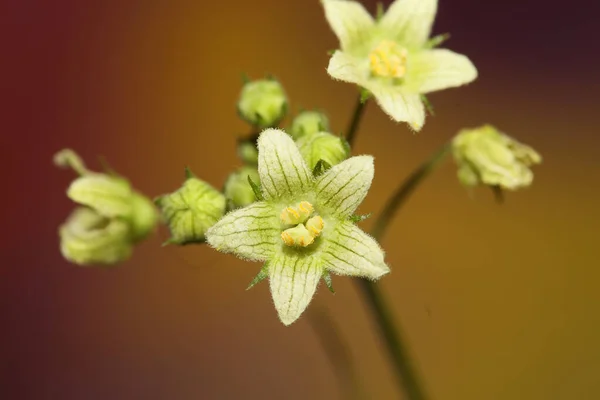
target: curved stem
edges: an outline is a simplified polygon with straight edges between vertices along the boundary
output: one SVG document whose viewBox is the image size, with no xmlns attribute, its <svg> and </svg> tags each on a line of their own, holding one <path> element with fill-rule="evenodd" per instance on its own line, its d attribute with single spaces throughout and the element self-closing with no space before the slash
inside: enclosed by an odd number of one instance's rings
<svg viewBox="0 0 600 400">
<path fill-rule="evenodd" d="M 349 144 L 352 147 L 357 133 L 360 121 L 365 109 L 368 100 L 364 98 L 362 94 L 359 94 L 359 96 L 353 112 L 352 120 L 351 121 L 345 137 L 346 140 Z"/>
<path fill-rule="evenodd" d="M 393 316 L 387 306 L 379 287 L 373 282 L 361 280 L 359 286 L 366 298 L 386 344 L 397 374 L 398 384 L 410 400 L 426 400 L 427 396 L 416 371 L 399 327 L 394 324 Z M 451 148 L 449 144 L 445 144 L 435 154 L 412 173 L 399 187 L 395 193 L 388 201 L 383 210 L 379 215 L 371 232 L 375 239 L 380 240 L 386 231 L 393 217 L 400 207 L 418 186 L 439 164 L 449 153 Z"/>
<path fill-rule="evenodd" d="M 446 143 L 428 160 L 411 173 L 411 175 L 400 185 L 395 193 L 388 201 L 379 215 L 371 232 L 374 238 L 380 241 L 388 226 L 392 221 L 393 217 L 400 207 L 425 178 L 429 176 L 430 173 L 434 171 L 439 164 L 450 152 L 451 148 L 450 143 Z"/>
<path fill-rule="evenodd" d="M 407 399 L 412 400 L 424 400 L 428 398 L 418 377 L 415 368 L 412 363 L 408 348 L 397 324 L 394 323 L 394 318 L 379 288 L 376 283 L 362 279 L 357 280 L 358 285 L 369 305 L 370 309 L 379 329 L 379 333 L 384 340 L 389 355 L 393 364 L 396 374 L 397 383 L 401 391 L 405 394 Z"/>
</svg>

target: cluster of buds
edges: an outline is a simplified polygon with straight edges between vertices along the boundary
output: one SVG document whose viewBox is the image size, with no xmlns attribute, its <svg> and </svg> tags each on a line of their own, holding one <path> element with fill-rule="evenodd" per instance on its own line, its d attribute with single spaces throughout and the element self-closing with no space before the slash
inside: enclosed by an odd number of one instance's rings
<svg viewBox="0 0 600 400">
<path fill-rule="evenodd" d="M 73 150 L 65 149 L 55 154 L 54 161 L 57 166 L 71 168 L 80 176 L 70 184 L 66 195 L 79 205 L 59 229 L 61 251 L 64 257 L 75 264 L 84 265 L 108 265 L 117 263 L 129 257 L 135 244 L 147 237 L 157 223 L 157 213 L 151 201 L 147 198 L 134 190 L 126 179 L 114 173 L 100 173 L 89 171 L 79 156 Z"/>
</svg>

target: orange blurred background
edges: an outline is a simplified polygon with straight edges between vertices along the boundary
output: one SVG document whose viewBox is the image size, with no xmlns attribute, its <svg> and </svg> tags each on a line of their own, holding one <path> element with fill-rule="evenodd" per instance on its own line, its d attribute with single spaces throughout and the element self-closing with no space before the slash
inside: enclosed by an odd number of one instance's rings
<svg viewBox="0 0 600 400">
<path fill-rule="evenodd" d="M 104 155 L 114 168 L 150 197 L 174 190 L 182 182 L 184 164 L 218 188 L 238 162 L 234 151 L 235 139 L 250 129 L 236 117 L 235 105 L 243 72 L 256 79 L 272 72 L 282 81 L 291 99 L 292 109 L 319 108 L 329 112 L 334 132 L 344 131 L 356 96 L 356 89 L 326 76 L 327 51 L 338 47 L 317 1 L 91 1 L 2 0 L 0 4 L 2 118 L 0 136 L 3 229 L 0 268 L 0 399 L 330 399 L 343 397 L 332 369 L 306 316 L 287 329 L 278 321 L 266 283 L 244 291 L 260 267 L 202 247 L 160 247 L 165 231 L 137 248 L 131 260 L 112 270 L 78 268 L 59 256 L 57 228 L 73 206 L 63 194 L 73 174 L 52 167 L 52 153 L 66 146 L 76 149 L 97 169 L 96 155 Z M 393 272 L 380 282 L 404 330 L 433 400 L 518 399 L 570 400 L 600 398 L 598 218 L 600 202 L 597 115 L 599 51 L 593 49 L 599 5 L 590 1 L 588 6 L 537 0 L 509 1 L 442 0 L 434 33 L 452 32 L 447 47 L 471 57 L 481 77 L 471 86 L 430 95 L 436 111 L 417 136 L 392 121 L 373 104 L 369 104 L 354 151 L 376 155 L 376 180 L 360 211 L 376 213 L 392 190 L 419 163 L 463 127 L 491 123 L 540 151 L 544 158 L 532 188 L 507 195 L 506 204 L 497 206 L 488 190 L 477 190 L 472 197 L 456 182 L 454 166 L 449 161 L 423 185 L 398 216 L 383 244 Z M 335 296 L 321 286 L 311 307 L 327 307 L 350 346 L 370 399 L 399 399 L 382 346 L 372 331 L 369 316 L 351 279 L 334 276 Z M 373 12 L 375 1 L 363 2 Z"/>
</svg>

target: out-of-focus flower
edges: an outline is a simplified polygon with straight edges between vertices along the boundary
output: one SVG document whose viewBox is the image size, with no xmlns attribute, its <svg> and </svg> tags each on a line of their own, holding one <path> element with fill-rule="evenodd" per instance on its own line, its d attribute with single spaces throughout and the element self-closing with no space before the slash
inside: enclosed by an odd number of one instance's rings
<svg viewBox="0 0 600 400">
<path fill-rule="evenodd" d="M 428 93 L 469 83 L 477 77 L 477 70 L 468 58 L 446 49 L 432 49 L 439 42 L 438 37 L 428 41 L 437 8 L 437 0 L 395 0 L 380 18 L 374 19 L 357 1 L 335 0 L 322 0 L 327 20 L 340 42 L 340 48 L 331 57 L 327 71 L 335 79 L 355 84 L 371 92 L 382 109 L 395 121 L 406 122 L 417 132 L 421 129 L 425 120 L 425 110 L 422 95 Z"/>
</svg>

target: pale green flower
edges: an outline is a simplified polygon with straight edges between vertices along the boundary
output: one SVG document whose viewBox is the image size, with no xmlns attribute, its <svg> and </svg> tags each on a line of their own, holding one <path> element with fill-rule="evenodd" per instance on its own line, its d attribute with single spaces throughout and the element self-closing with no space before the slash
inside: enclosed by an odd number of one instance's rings
<svg viewBox="0 0 600 400">
<path fill-rule="evenodd" d="M 435 38 L 428 42 L 432 25 L 437 9 L 437 0 L 395 0 L 381 18 L 375 20 L 359 2 L 342 0 L 322 0 L 328 22 L 339 39 L 341 50 L 337 50 L 331 57 L 327 71 L 335 79 L 356 84 L 371 92 L 382 109 L 396 121 L 406 122 L 416 131 L 421 129 L 425 120 L 425 108 L 421 96 L 424 94 L 469 83 L 477 77 L 477 70 L 466 56 L 444 49 L 431 49 Z"/>
<path fill-rule="evenodd" d="M 329 131 L 329 119 L 325 114 L 317 111 L 302 111 L 293 119 L 289 133 L 294 139 L 298 139 L 304 136 L 324 131 Z"/>
<path fill-rule="evenodd" d="M 318 132 L 302 136 L 296 142 L 301 154 L 312 171 L 320 160 L 321 160 L 332 166 L 341 162 L 349 156 L 349 146 L 345 139 L 327 132 Z"/>
<path fill-rule="evenodd" d="M 157 213 L 151 201 L 133 189 L 126 179 L 113 173 L 99 173 L 88 170 L 78 155 L 68 148 L 55 154 L 54 161 L 57 166 L 71 168 L 80 175 L 70 185 L 66 193 L 69 198 L 83 207 L 77 208 L 60 228 L 61 248 L 64 257 L 79 265 L 100 264 L 113 264 L 128 258 L 132 250 L 133 245 L 148 236 L 155 228 L 158 218 Z"/>
<path fill-rule="evenodd" d="M 458 177 L 461 183 L 467 186 L 474 186 L 480 184 L 499 187 L 503 189 L 514 190 L 532 185 L 533 175 L 530 166 L 541 163 L 541 156 L 532 148 L 517 141 L 501 132 L 491 125 L 485 125 L 477 128 L 461 130 L 452 141 L 452 147 L 454 158 L 458 166 Z"/>
<path fill-rule="evenodd" d="M 254 183 L 259 184 L 260 180 L 257 168 L 248 166 L 244 166 L 229 175 L 225 183 L 224 193 L 229 203 L 228 208 L 233 209 L 247 206 L 255 201 L 255 194 L 249 182 L 250 178 Z"/>
<path fill-rule="evenodd" d="M 292 324 L 302 313 L 312 298 L 321 278 L 331 273 L 377 279 L 390 271 L 384 260 L 384 253 L 375 240 L 361 230 L 349 219 L 367 194 L 374 174 L 373 159 L 370 155 L 353 157 L 334 166 L 315 179 L 294 142 L 284 131 L 269 128 L 260 135 L 258 142 L 259 153 L 258 168 L 262 186 L 259 194 L 262 199 L 244 208 L 231 212 L 209 229 L 206 235 L 208 243 L 218 251 L 233 253 L 246 260 L 266 262 L 254 283 L 262 278 L 269 277 L 272 296 L 281 321 L 286 325 Z"/>
<path fill-rule="evenodd" d="M 237 105 L 239 115 L 249 123 L 259 128 L 263 128 L 274 127 L 283 119 L 287 112 L 288 106 L 287 97 L 281 84 L 276 79 L 265 79 L 247 82 L 243 87 Z"/>
<path fill-rule="evenodd" d="M 224 215 L 226 206 L 225 196 L 206 182 L 199 179 L 192 174 L 189 169 L 186 169 L 186 179 L 181 187 L 172 193 L 160 196 L 155 199 L 155 204 L 159 207 L 171 233 L 171 238 L 166 242 L 180 245 L 205 241 L 205 232 Z"/>
<path fill-rule="evenodd" d="M 78 207 L 72 213 L 64 224 L 60 226 L 59 231 L 61 252 L 65 258 L 74 263 L 81 265 L 103 264 L 108 265 L 115 264 L 129 258 L 133 248 L 133 242 L 130 237 L 129 225 L 123 220 L 116 218 L 108 218 L 101 215 L 95 210 L 87 207 Z"/>
</svg>

